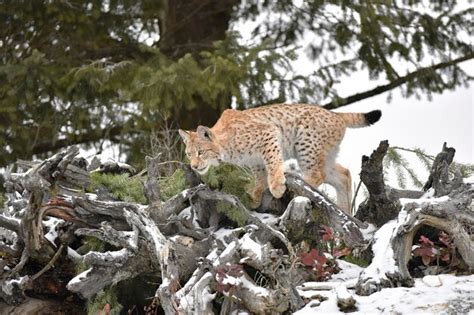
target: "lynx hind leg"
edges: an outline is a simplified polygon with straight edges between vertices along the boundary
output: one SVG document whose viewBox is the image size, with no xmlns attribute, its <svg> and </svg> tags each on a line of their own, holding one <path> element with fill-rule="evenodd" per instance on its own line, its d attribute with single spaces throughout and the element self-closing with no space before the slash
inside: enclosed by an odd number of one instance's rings
<svg viewBox="0 0 474 315">
<path fill-rule="evenodd" d="M 324 182 L 325 177 L 324 162 L 324 158 L 317 154 L 313 151 L 306 152 L 304 148 L 298 151 L 299 155 L 298 159 L 298 163 L 301 169 L 303 174 L 303 178 L 307 183 L 316 188 Z"/>
<path fill-rule="evenodd" d="M 352 190 L 352 183 L 350 171 L 339 164 L 335 163 L 331 166 L 327 166 L 326 178 L 325 182 L 334 187 L 336 191 L 337 197 L 337 204 L 339 208 L 340 208 L 348 214 L 351 214 Z"/>
<path fill-rule="evenodd" d="M 259 166 L 251 167 L 251 171 L 253 175 L 255 182 L 254 186 L 249 187 L 248 192 L 252 200 L 250 205 L 252 209 L 258 208 L 261 204 L 264 191 L 267 187 L 267 176 L 264 165 Z"/>
</svg>

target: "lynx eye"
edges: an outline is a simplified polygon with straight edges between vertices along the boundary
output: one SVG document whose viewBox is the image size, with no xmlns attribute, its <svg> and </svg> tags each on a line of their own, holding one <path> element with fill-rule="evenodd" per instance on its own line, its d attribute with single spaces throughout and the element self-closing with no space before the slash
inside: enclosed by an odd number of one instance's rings
<svg viewBox="0 0 474 315">
<path fill-rule="evenodd" d="M 200 156 L 204 154 L 204 150 L 198 150 L 197 155 Z"/>
</svg>

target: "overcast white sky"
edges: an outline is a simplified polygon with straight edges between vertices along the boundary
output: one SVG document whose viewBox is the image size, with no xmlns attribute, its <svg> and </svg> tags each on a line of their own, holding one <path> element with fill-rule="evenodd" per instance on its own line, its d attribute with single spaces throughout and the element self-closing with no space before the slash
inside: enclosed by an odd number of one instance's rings
<svg viewBox="0 0 474 315">
<path fill-rule="evenodd" d="M 360 171 L 361 156 L 370 154 L 377 146 L 380 141 L 385 139 L 389 140 L 390 145 L 411 148 L 419 147 L 434 155 L 440 151 L 444 142 L 456 149 L 455 161 L 466 163 L 473 163 L 474 155 L 473 136 L 474 132 L 473 119 L 473 89 L 471 85 L 469 88 L 460 87 L 453 91 L 446 91 L 440 95 L 434 95 L 430 102 L 425 95 L 420 100 L 414 97 L 403 98 L 398 91 L 394 93 L 391 102 L 387 103 L 387 94 L 382 94 L 342 108 L 339 111 L 352 112 L 364 112 L 376 109 L 382 109 L 382 119 L 374 125 L 363 129 L 349 129 L 342 143 L 339 158 L 341 164 L 349 167 L 354 179 Z M 341 95 L 350 95 L 354 92 L 366 90 L 368 80 L 364 73 L 359 73 L 343 81 Z M 421 164 L 416 164 L 416 158 L 410 158 L 410 154 L 405 154 L 407 158 L 414 163 L 417 171 L 422 175 L 424 174 Z M 463 64 L 463 68 L 474 69 L 474 62 L 470 61 Z"/>
</svg>

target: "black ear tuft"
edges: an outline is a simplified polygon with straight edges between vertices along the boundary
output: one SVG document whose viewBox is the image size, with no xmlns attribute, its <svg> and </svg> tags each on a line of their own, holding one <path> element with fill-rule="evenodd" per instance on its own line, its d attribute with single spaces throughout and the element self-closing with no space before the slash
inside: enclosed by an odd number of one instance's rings
<svg viewBox="0 0 474 315">
<path fill-rule="evenodd" d="M 378 121 L 380 119 L 381 115 L 382 114 L 380 110 L 375 110 L 364 114 L 364 116 L 368 125 L 371 125 Z"/>
</svg>

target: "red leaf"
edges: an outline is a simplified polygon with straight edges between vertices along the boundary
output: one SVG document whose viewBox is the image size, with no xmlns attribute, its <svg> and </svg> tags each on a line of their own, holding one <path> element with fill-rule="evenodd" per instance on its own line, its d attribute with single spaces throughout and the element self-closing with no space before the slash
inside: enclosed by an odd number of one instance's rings
<svg viewBox="0 0 474 315">
<path fill-rule="evenodd" d="M 419 247 L 414 250 L 414 254 L 417 256 L 425 257 L 433 257 L 435 256 L 435 252 L 434 248 L 428 247 Z"/>
<path fill-rule="evenodd" d="M 215 278 L 217 282 L 217 290 L 220 292 L 229 292 L 230 290 L 234 285 L 228 283 L 224 283 L 225 278 L 228 277 L 233 277 L 237 278 L 243 275 L 243 266 L 238 264 L 226 264 L 215 268 Z"/>
<path fill-rule="evenodd" d="M 450 255 L 451 254 L 448 253 L 444 254 L 441 258 L 442 261 L 449 262 L 450 260 Z"/>
<path fill-rule="evenodd" d="M 315 264 L 315 260 L 317 255 L 318 257 L 318 253 L 316 249 L 312 249 L 309 253 L 302 253 L 301 256 L 301 262 L 305 265 L 311 267 Z"/>
<path fill-rule="evenodd" d="M 331 240 L 334 239 L 334 234 L 331 228 L 326 225 L 322 225 L 323 229 L 324 230 L 321 230 L 323 242 L 324 241 L 326 242 Z"/>
<path fill-rule="evenodd" d="M 421 235 L 420 238 L 419 242 L 423 245 L 424 244 L 428 245 L 433 246 L 434 244 L 431 240 L 423 235 Z"/>
<path fill-rule="evenodd" d="M 110 309 L 111 311 L 110 304 L 108 303 L 106 303 L 103 308 L 103 309 L 99 311 L 99 314 L 102 315 L 110 315 Z"/>
<path fill-rule="evenodd" d="M 315 261 L 321 266 L 325 265 L 328 259 L 327 258 L 324 254 L 320 255 L 319 252 L 316 252 L 316 254 Z"/>
</svg>

